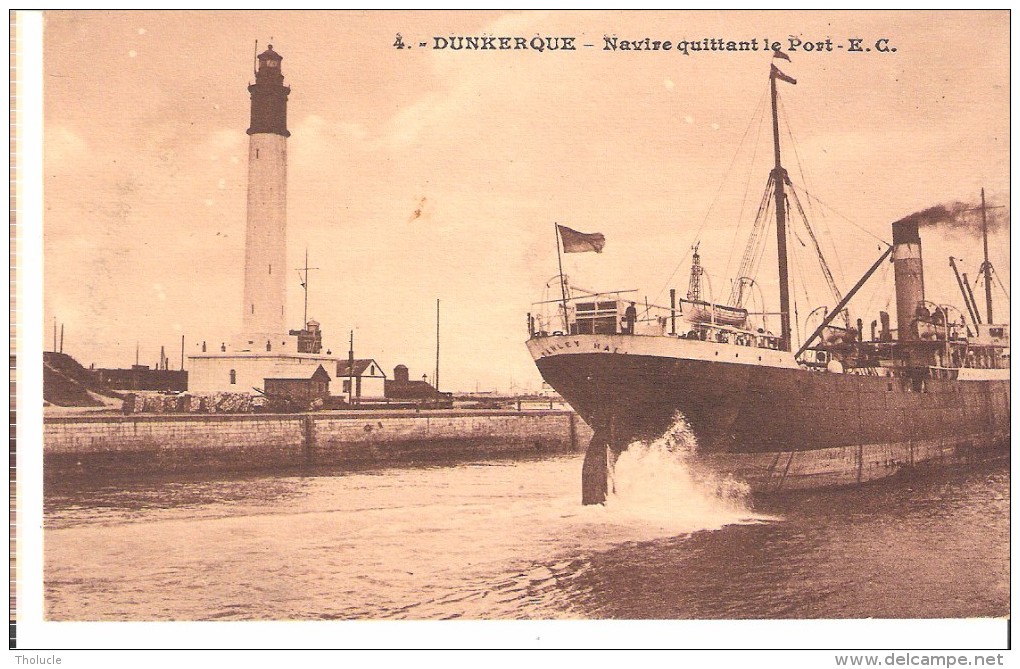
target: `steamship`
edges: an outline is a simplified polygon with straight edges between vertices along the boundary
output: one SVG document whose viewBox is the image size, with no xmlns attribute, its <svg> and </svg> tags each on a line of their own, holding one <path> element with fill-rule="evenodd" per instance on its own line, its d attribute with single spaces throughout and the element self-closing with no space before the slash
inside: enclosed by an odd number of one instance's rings
<svg viewBox="0 0 1020 669">
<path fill-rule="evenodd" d="M 772 64 L 770 78 L 775 161 L 752 237 L 759 235 L 775 220 L 779 288 L 778 335 L 769 330 L 766 311 L 752 312 L 744 305 L 753 279 L 739 278 L 726 305 L 704 299 L 701 289 L 702 266 L 696 245 L 686 301 L 671 290 L 669 306 L 642 305 L 639 314 L 627 291 L 593 292 L 569 286 L 560 266 L 558 299 L 537 303 L 535 315 L 529 314 L 528 348 L 544 380 L 562 396 L 594 430 L 582 467 L 582 502 L 588 504 L 603 503 L 611 489 L 615 458 L 635 440 L 656 438 L 683 419 L 696 436 L 695 462 L 747 483 L 752 490 L 771 492 L 858 484 L 892 475 L 902 470 L 1008 456 L 1010 405 L 1008 324 L 993 322 L 986 213 L 982 191 L 985 298 L 984 319 L 969 284 L 950 258 L 966 310 L 925 301 L 920 226 L 929 210 L 892 223 L 892 243 L 845 296 L 835 288 L 814 234 L 808 229 L 836 303 L 799 347 L 793 347 L 787 243 L 788 212 L 803 208 L 781 160 L 777 107 L 777 81 L 797 83 Z M 894 268 L 896 329 L 885 311 L 872 324 L 867 338 L 862 320 L 851 321 L 846 305 L 890 257 Z M 760 252 L 759 242 L 749 243 L 742 269 Z M 571 252 L 558 225 L 564 251 Z"/>
</svg>

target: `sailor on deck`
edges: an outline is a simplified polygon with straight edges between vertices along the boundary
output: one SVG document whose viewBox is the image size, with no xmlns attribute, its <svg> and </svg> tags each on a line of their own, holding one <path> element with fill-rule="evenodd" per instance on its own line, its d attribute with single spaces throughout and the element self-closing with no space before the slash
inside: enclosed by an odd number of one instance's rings
<svg viewBox="0 0 1020 669">
<path fill-rule="evenodd" d="M 624 334 L 634 334 L 634 330 L 637 317 L 635 302 L 631 302 L 625 311 L 624 320 Z"/>
</svg>

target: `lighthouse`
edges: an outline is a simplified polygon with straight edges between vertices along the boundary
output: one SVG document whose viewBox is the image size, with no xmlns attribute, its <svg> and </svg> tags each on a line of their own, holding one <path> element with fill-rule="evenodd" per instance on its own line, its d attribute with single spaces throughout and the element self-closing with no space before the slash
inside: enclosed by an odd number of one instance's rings
<svg viewBox="0 0 1020 669">
<path fill-rule="evenodd" d="M 287 105 L 290 88 L 285 85 L 281 66 L 282 58 L 270 44 L 267 50 L 257 55 L 255 82 L 248 86 L 251 101 L 249 134 L 246 248 L 240 349 L 265 350 L 267 345 L 278 342 L 287 335 L 286 318 L 286 225 L 287 181 Z"/>
<path fill-rule="evenodd" d="M 247 211 L 241 333 L 232 337 L 220 337 L 200 344 L 200 351 L 189 356 L 188 391 L 198 396 L 212 393 L 249 394 L 286 394 L 295 388 L 301 396 L 314 385 L 325 383 L 327 393 L 348 403 L 384 399 L 386 374 L 374 359 L 353 360 L 353 347 L 345 357 L 334 356 L 328 348 L 323 354 L 323 334 L 317 321 L 307 318 L 300 331 L 286 328 L 286 290 L 287 138 L 287 107 L 290 88 L 284 84 L 280 56 L 270 44 L 267 50 L 257 55 L 255 81 L 248 86 L 250 98 Z M 307 255 L 302 285 L 307 288 Z"/>
</svg>

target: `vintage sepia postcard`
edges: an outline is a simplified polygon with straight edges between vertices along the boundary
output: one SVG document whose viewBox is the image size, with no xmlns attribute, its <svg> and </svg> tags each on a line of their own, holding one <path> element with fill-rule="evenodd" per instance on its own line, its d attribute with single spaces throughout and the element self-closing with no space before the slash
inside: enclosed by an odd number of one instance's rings
<svg viewBox="0 0 1020 669">
<path fill-rule="evenodd" d="M 12 12 L 12 409 L 18 439 L 11 453 L 11 648 L 19 664 L 71 663 L 76 649 L 684 648 L 714 662 L 740 650 L 781 650 L 786 664 L 1001 664 L 1010 643 L 1010 16 L 1008 11 L 74 11 Z"/>
</svg>

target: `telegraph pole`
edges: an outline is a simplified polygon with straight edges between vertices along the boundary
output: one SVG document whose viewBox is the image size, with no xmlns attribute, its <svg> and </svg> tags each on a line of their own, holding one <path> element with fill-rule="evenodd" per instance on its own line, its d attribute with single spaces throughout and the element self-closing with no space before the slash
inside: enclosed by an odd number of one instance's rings
<svg viewBox="0 0 1020 669">
<path fill-rule="evenodd" d="M 437 297 L 436 304 L 436 354 L 434 380 L 434 386 L 437 391 L 439 390 L 439 382 L 440 338 L 440 301 Z"/>
<path fill-rule="evenodd" d="M 354 362 L 353 339 L 353 328 L 350 332 L 350 337 L 349 356 L 348 360 L 349 364 L 348 385 L 348 404 L 353 407 L 354 387 Z"/>
</svg>

